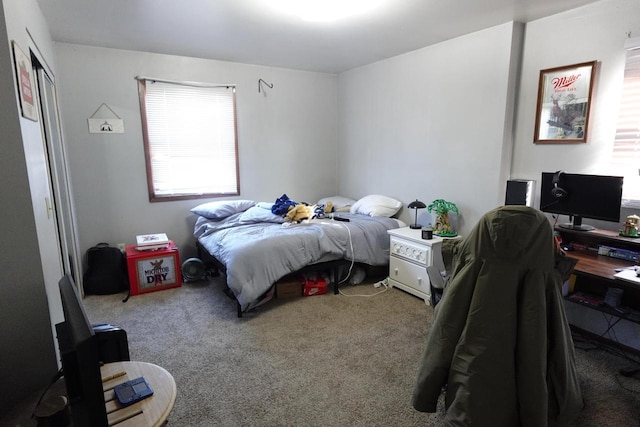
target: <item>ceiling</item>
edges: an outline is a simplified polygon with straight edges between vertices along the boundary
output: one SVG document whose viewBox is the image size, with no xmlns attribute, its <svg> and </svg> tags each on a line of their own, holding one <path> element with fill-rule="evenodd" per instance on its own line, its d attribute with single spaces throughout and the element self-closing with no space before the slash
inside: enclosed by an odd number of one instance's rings
<svg viewBox="0 0 640 427">
<path fill-rule="evenodd" d="M 105 47 L 220 60 L 319 72 L 338 73 L 486 28 L 512 21 L 527 22 L 595 2 L 589 0 L 386 0 L 375 10 L 331 23 L 323 22 L 307 22 L 298 17 L 274 9 L 272 0 L 37 0 L 55 41 Z"/>
</svg>

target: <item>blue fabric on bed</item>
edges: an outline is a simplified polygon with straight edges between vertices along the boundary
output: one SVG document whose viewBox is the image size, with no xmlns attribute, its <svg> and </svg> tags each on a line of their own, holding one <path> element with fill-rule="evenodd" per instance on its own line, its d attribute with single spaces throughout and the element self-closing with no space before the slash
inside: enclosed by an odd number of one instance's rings
<svg viewBox="0 0 640 427">
<path fill-rule="evenodd" d="M 276 199 L 271 209 L 272 213 L 283 216 L 286 215 L 290 207 L 295 207 L 297 203 L 289 198 L 285 193 L 280 198 Z"/>
</svg>

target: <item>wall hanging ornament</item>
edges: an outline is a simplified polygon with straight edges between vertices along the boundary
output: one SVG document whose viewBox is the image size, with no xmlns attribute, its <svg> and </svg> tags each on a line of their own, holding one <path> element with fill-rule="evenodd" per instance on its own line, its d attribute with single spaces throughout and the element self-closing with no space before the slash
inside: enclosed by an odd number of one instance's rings
<svg viewBox="0 0 640 427">
<path fill-rule="evenodd" d="M 103 102 L 88 120 L 89 133 L 124 133 L 124 121 L 106 104 Z"/>
</svg>

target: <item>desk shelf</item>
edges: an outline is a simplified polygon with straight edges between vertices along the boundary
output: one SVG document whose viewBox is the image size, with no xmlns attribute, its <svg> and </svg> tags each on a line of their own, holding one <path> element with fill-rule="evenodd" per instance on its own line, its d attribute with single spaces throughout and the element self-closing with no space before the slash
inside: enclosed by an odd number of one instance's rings
<svg viewBox="0 0 640 427">
<path fill-rule="evenodd" d="M 616 270 L 634 266 L 634 262 L 598 254 L 598 246 L 603 245 L 640 252 L 640 239 L 636 239 L 618 236 L 616 232 L 597 229 L 590 231 L 581 231 L 556 228 L 562 239 L 563 245 L 570 244 L 583 248 L 565 252 L 567 256 L 578 260 L 574 270 L 576 278 L 574 291 L 596 296 L 604 299 L 608 289 L 613 288 L 623 289 L 623 295 L 621 300 L 620 307 L 616 308 L 605 305 L 596 305 L 584 303 L 565 297 L 567 301 L 636 323 L 640 323 L 640 285 L 615 278 Z"/>
<path fill-rule="evenodd" d="M 620 236 L 617 232 L 608 230 L 596 229 L 588 231 L 581 231 L 556 227 L 555 231 L 559 232 L 563 238 L 573 242 L 574 241 L 594 246 L 601 245 L 608 245 L 617 247 L 623 249 L 636 250 L 636 251 L 640 250 L 640 238 L 633 238 Z"/>
<path fill-rule="evenodd" d="M 633 262 L 601 255 L 595 251 L 588 249 L 586 250 L 577 250 L 565 252 L 567 256 L 578 260 L 576 267 L 576 272 L 583 274 L 592 276 L 603 279 L 612 280 L 621 285 L 626 282 L 620 280 L 615 279 L 614 275 L 617 269 L 627 268 L 635 265 Z M 639 287 L 627 281 L 626 283 L 631 286 Z"/>
<path fill-rule="evenodd" d="M 632 322 L 640 324 L 640 311 L 636 310 L 626 307 L 613 308 L 604 304 L 600 305 L 595 305 L 578 301 L 570 298 L 570 296 L 566 296 L 565 300 L 575 304 L 579 305 L 595 310 L 600 311 L 606 314 L 614 316 Z"/>
</svg>

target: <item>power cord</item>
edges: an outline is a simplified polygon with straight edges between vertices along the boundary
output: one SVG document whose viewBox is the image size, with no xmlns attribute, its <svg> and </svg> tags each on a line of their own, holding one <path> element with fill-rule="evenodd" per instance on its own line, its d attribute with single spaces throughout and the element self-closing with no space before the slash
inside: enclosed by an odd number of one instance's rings
<svg viewBox="0 0 640 427">
<path fill-rule="evenodd" d="M 344 293 L 342 289 L 339 288 L 339 285 L 347 281 L 351 276 L 353 268 L 355 264 L 355 260 L 353 244 L 351 232 L 348 226 L 340 222 L 336 223 L 332 221 L 333 222 L 320 221 L 321 224 L 329 225 L 338 226 L 345 228 L 348 234 L 349 241 L 349 245 L 351 256 L 349 268 L 347 273 L 344 279 L 338 281 L 336 285 L 338 287 L 338 291 L 341 295 L 349 297 L 372 297 L 380 294 L 387 291 L 389 288 L 389 279 L 388 277 L 381 281 L 377 282 L 373 284 L 374 288 L 378 289 L 384 286 L 384 289 L 378 291 L 372 294 L 350 294 Z"/>
<path fill-rule="evenodd" d="M 576 350 L 587 352 L 594 350 L 600 350 L 627 361 L 631 363 L 632 367 L 619 369 L 619 375 L 615 375 L 616 381 L 621 388 L 632 393 L 640 393 L 637 389 L 630 388 L 622 384 L 621 377 L 634 377 L 640 369 L 640 361 L 630 356 L 627 352 L 608 344 L 595 340 L 587 334 L 572 329 L 572 336 Z M 579 346 L 578 343 L 588 344 L 591 346 Z"/>
<path fill-rule="evenodd" d="M 350 278 L 353 268 L 355 264 L 355 259 L 353 246 L 352 237 L 349 227 L 344 224 L 337 221 L 332 221 L 330 222 L 322 220 L 318 222 L 321 224 L 342 227 L 346 229 L 348 234 L 350 251 L 351 251 L 351 256 L 349 268 L 347 273 L 343 280 L 338 279 L 337 286 L 338 286 L 346 281 Z"/>
<path fill-rule="evenodd" d="M 52 378 L 49 383 L 40 396 L 32 412 L 31 417 L 32 419 L 35 415 L 36 410 L 42 401 L 42 400 L 46 394 L 53 385 L 57 381 L 62 377 L 63 377 L 63 370 L 61 367 Z"/>
<path fill-rule="evenodd" d="M 605 320 L 607 324 L 607 328 L 600 336 L 604 337 L 607 336 L 615 342 L 619 342 L 614 328 L 622 319 L 622 318 L 604 313 L 605 312 L 600 312 Z"/>
<path fill-rule="evenodd" d="M 373 287 L 377 289 L 384 288 L 372 294 L 347 294 L 342 291 L 342 289 L 339 289 L 339 293 L 344 296 L 349 297 L 373 297 L 385 292 L 389 289 L 389 277 L 373 284 Z"/>
<path fill-rule="evenodd" d="M 343 227 L 347 230 L 349 239 L 349 243 L 351 252 L 351 257 L 349 269 L 347 274 L 343 280 L 338 282 L 338 286 L 343 283 L 350 278 L 355 262 L 355 258 L 354 254 L 352 238 L 351 233 L 348 227 L 344 224 L 338 224 Z"/>
</svg>

